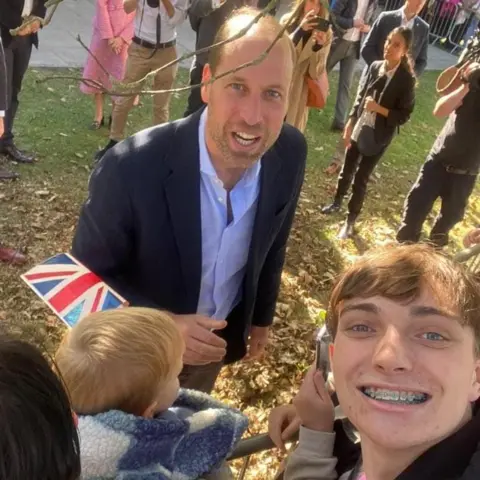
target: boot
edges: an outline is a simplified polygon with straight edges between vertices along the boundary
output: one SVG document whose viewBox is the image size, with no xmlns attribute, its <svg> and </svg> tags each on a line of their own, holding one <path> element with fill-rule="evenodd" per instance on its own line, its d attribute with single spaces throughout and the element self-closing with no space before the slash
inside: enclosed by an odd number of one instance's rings
<svg viewBox="0 0 480 480">
<path fill-rule="evenodd" d="M 337 212 L 340 210 L 342 202 L 340 199 L 336 198 L 332 201 L 334 202 L 326 206 L 321 209 L 321 213 L 329 215 Z"/>
<path fill-rule="evenodd" d="M 346 218 L 347 219 L 343 225 L 338 235 L 338 239 L 343 240 L 353 237 L 353 236 L 355 232 L 354 226 L 355 224 L 355 220 Z"/>
</svg>

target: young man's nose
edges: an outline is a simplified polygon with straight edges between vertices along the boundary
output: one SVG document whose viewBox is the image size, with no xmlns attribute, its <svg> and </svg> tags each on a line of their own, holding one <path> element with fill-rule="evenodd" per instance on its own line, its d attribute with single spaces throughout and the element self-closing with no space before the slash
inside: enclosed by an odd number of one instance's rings
<svg viewBox="0 0 480 480">
<path fill-rule="evenodd" d="M 408 346 L 406 341 L 396 329 L 388 329 L 378 342 L 375 349 L 372 360 L 375 367 L 385 373 L 397 373 L 411 370 L 413 364 Z"/>
<path fill-rule="evenodd" d="M 241 102 L 241 115 L 242 119 L 246 124 L 250 126 L 254 126 L 260 124 L 262 119 L 262 98 L 258 95 L 250 94 L 247 98 L 243 98 Z"/>
</svg>

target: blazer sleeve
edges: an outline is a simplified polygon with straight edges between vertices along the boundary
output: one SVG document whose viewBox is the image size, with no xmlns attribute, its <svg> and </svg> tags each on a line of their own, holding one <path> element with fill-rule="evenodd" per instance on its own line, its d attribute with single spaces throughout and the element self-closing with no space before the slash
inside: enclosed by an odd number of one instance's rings
<svg viewBox="0 0 480 480">
<path fill-rule="evenodd" d="M 31 13 L 34 17 L 35 16 L 39 17 L 43 19 L 45 17 L 46 13 L 47 10 L 45 6 L 45 1 L 47 0 L 36 0 L 38 1 L 34 1 L 34 5 Z"/>
<path fill-rule="evenodd" d="M 429 27 L 427 27 L 423 40 L 420 52 L 418 56 L 415 61 L 415 72 L 418 78 L 423 74 L 427 65 L 428 59 L 428 49 Z"/>
<path fill-rule="evenodd" d="M 375 61 L 379 60 L 378 56 L 378 52 L 379 44 L 381 37 L 381 33 L 384 27 L 383 25 L 384 13 L 381 13 L 373 25 L 366 37 L 363 45 L 361 49 L 361 54 L 367 65 L 371 65 Z"/>
<path fill-rule="evenodd" d="M 346 4 L 351 0 L 336 0 L 331 10 L 331 14 L 333 18 L 334 22 L 336 22 L 341 29 L 347 30 L 353 27 L 354 19 L 353 17 L 346 17 L 341 14 L 345 11 Z"/>
<path fill-rule="evenodd" d="M 8 30 L 16 28 L 20 26 L 22 22 L 22 18 L 21 14 L 22 12 L 22 8 L 14 8 L 10 3 L 5 0 L 0 0 L 0 25 Z"/>
<path fill-rule="evenodd" d="M 368 67 L 367 73 L 361 75 L 360 81 L 354 103 L 351 111 L 349 117 L 356 121 L 359 117 L 361 113 L 360 110 L 361 105 L 369 84 L 374 74 L 375 64 L 373 64 Z"/>
<path fill-rule="evenodd" d="M 7 77 L 5 55 L 2 40 L 0 35 L 0 117 L 3 117 L 5 112 L 7 108 Z"/>
<path fill-rule="evenodd" d="M 265 327 L 272 324 L 275 311 L 276 304 L 281 282 L 281 276 L 285 259 L 287 244 L 304 178 L 307 153 L 307 144 L 304 136 L 295 129 L 295 134 L 297 141 L 291 141 L 289 149 L 285 151 L 282 155 L 289 155 L 297 161 L 299 165 L 297 172 L 297 176 L 291 201 L 283 223 L 268 253 L 259 278 L 256 300 L 252 324 L 255 326 Z"/>
<path fill-rule="evenodd" d="M 110 39 L 114 37 L 113 28 L 112 28 L 110 16 L 107 7 L 107 0 L 96 0 L 96 24 L 99 31 L 102 39 Z"/>
<path fill-rule="evenodd" d="M 387 125 L 390 126 L 397 127 L 406 123 L 409 119 L 413 111 L 415 103 L 415 79 L 408 73 L 405 70 L 399 84 L 402 88 L 400 95 L 395 108 L 390 110 L 387 119 Z"/>
<path fill-rule="evenodd" d="M 119 162 L 114 148 L 105 154 L 92 174 L 89 183 L 89 195 L 81 211 L 73 241 L 72 250 L 73 256 L 95 273 L 106 283 L 121 294 L 132 304 L 153 307 L 159 307 L 132 289 L 123 278 L 131 258 L 131 253 L 133 249 L 133 229 L 134 223 L 133 212 L 127 183 L 121 174 Z"/>
</svg>

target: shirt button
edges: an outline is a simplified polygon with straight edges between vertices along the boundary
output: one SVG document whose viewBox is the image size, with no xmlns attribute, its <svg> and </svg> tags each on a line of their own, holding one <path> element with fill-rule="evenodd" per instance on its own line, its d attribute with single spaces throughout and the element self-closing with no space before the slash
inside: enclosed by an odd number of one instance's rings
<svg viewBox="0 0 480 480">
<path fill-rule="evenodd" d="M 222 197 L 218 197 L 218 201 L 221 203 L 224 203 L 224 201 Z"/>
</svg>

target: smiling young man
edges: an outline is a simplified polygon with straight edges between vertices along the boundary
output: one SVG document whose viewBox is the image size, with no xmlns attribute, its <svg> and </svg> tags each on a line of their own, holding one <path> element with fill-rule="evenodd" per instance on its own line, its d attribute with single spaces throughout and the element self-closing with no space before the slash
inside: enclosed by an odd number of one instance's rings
<svg viewBox="0 0 480 480">
<path fill-rule="evenodd" d="M 281 28 L 273 17 L 264 17 L 244 36 L 211 53 L 210 64 L 204 68 L 204 81 L 227 74 L 202 88 L 202 96 L 208 106 L 185 119 L 145 130 L 118 144 L 106 154 L 91 176 L 89 197 L 82 210 L 73 244 L 73 254 L 126 298 L 132 306 L 146 306 L 171 311 L 186 341 L 185 367 L 181 377 L 182 386 L 210 392 L 222 365 L 242 359 L 248 350 L 250 358 L 258 357 L 264 352 L 275 309 L 288 238 L 303 181 L 306 158 L 305 138 L 294 128 L 284 124 L 293 69 L 293 45 L 285 34 L 260 63 L 241 69 L 237 67 L 255 60 L 271 45 Z M 219 31 L 217 42 L 227 38 L 245 28 L 259 12 L 254 8 L 235 13 Z"/>
<path fill-rule="evenodd" d="M 330 351 L 333 376 L 341 409 L 358 430 L 361 438 L 361 459 L 354 470 L 343 474 L 340 480 L 471 480 L 479 478 L 480 460 L 480 357 L 480 286 L 457 264 L 428 246 L 413 245 L 385 248 L 362 257 L 341 276 L 332 293 L 327 320 L 334 341 Z M 336 469 L 342 470 L 333 453 L 335 437 L 333 433 L 333 404 L 325 389 L 321 372 L 310 369 L 293 404 L 301 422 L 299 446 L 290 457 L 285 476 L 286 480 L 305 479 L 337 479 Z"/>
</svg>

